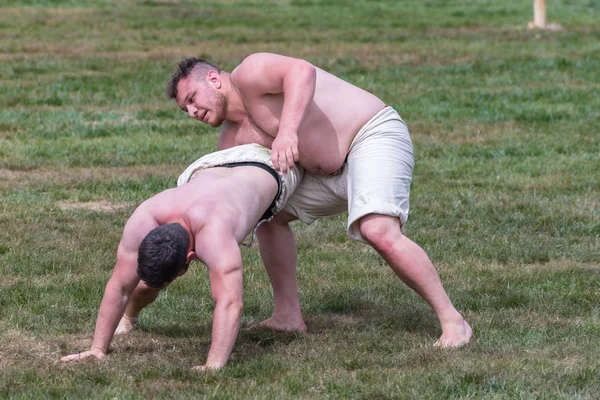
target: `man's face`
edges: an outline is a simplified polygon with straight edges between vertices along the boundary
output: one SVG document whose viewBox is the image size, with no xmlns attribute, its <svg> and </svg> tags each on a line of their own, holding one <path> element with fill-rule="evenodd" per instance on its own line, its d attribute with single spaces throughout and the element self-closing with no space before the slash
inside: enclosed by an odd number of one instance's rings
<svg viewBox="0 0 600 400">
<path fill-rule="evenodd" d="M 215 88 L 214 79 L 219 79 L 214 77 L 211 79 L 212 70 L 205 79 L 199 80 L 192 75 L 180 80 L 177 86 L 178 91 L 176 100 L 179 107 L 191 117 L 207 124 L 213 127 L 219 127 L 226 118 L 226 99 L 224 95 L 218 92 Z"/>
</svg>

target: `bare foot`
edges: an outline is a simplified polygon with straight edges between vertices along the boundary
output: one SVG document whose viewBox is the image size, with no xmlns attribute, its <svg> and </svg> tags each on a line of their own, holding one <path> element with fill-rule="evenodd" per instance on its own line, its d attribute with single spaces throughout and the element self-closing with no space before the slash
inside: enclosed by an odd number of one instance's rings
<svg viewBox="0 0 600 400">
<path fill-rule="evenodd" d="M 115 331 L 115 335 L 121 335 L 130 333 L 135 327 L 137 323 L 137 318 L 129 317 L 125 315 L 124 315 L 120 321 Z"/>
<path fill-rule="evenodd" d="M 263 328 L 275 331 L 282 332 L 292 332 L 305 333 L 309 330 L 303 320 L 298 323 L 294 323 L 279 321 L 277 321 L 272 317 L 258 324 L 251 326 L 250 329 Z"/>
<path fill-rule="evenodd" d="M 443 334 L 434 344 L 435 347 L 446 348 L 456 348 L 467 344 L 470 340 L 472 336 L 472 330 L 466 320 L 462 319 L 461 321 L 450 323 L 446 323 L 443 327 Z"/>
</svg>

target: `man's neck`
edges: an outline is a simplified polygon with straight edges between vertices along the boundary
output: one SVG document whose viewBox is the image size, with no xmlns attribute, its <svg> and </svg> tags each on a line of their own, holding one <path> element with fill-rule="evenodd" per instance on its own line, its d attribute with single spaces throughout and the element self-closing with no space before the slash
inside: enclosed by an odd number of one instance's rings
<svg viewBox="0 0 600 400">
<path fill-rule="evenodd" d="M 180 225 L 187 231 L 191 241 L 193 241 L 194 237 L 194 232 L 192 227 L 192 223 L 187 215 L 183 215 L 180 213 L 175 213 L 171 217 L 166 220 L 164 224 L 177 223 Z"/>
<path fill-rule="evenodd" d="M 242 100 L 241 95 L 231 80 L 231 75 L 228 73 L 222 73 L 222 77 L 223 87 L 227 101 L 227 112 L 226 119 L 234 122 L 239 123 L 246 119 L 248 115 Z"/>
</svg>

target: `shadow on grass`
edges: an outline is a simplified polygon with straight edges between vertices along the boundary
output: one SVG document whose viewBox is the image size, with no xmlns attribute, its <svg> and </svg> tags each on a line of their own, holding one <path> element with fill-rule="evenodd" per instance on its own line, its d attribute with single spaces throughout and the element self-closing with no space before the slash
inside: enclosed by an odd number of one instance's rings
<svg viewBox="0 0 600 400">
<path fill-rule="evenodd" d="M 366 307 L 346 313 L 337 313 L 313 314 L 306 317 L 307 324 L 311 333 L 322 334 L 332 331 L 343 331 L 366 332 L 376 330 L 384 332 L 395 331 L 400 331 L 412 333 L 420 333 L 433 336 L 439 335 L 440 331 L 440 327 L 434 314 L 425 306 L 415 306 L 414 308 L 399 310 L 379 305 L 370 307 Z"/>
<path fill-rule="evenodd" d="M 335 292 L 329 292 L 311 301 L 313 305 L 305 316 L 310 332 L 325 332 L 329 330 L 343 330 L 370 331 L 374 329 L 390 331 L 423 332 L 428 334 L 437 335 L 440 329 L 436 316 L 426 303 L 417 299 L 413 296 L 403 296 L 393 299 L 381 294 L 374 294 L 366 290 L 344 290 Z"/>
<path fill-rule="evenodd" d="M 260 327 L 253 326 L 263 318 L 256 314 L 257 320 L 241 327 L 232 355 L 238 360 L 257 360 L 308 339 L 313 340 L 319 337 L 327 337 L 339 335 L 360 337 L 376 333 L 385 335 L 405 332 L 434 339 L 438 337 L 441 331 L 437 320 L 434 314 L 425 303 L 421 304 L 410 297 L 400 305 L 384 304 L 379 300 L 370 300 L 365 292 L 357 291 L 341 291 L 324 294 L 321 298 L 308 300 L 312 304 L 311 311 L 304 316 L 309 329 L 308 333 L 282 332 Z M 153 321 L 148 321 L 138 326 L 131 340 L 121 340 L 119 353 L 136 354 L 140 356 L 152 353 L 170 353 L 173 346 L 180 349 L 174 352 L 185 358 L 188 351 L 198 354 L 207 354 L 210 346 L 211 334 L 210 320 L 203 322 L 174 323 Z"/>
<path fill-rule="evenodd" d="M 141 332 L 174 338 L 190 338 L 194 337 L 201 339 L 206 337 L 210 338 L 211 332 L 211 326 L 206 324 L 190 324 L 186 325 L 177 323 L 175 324 L 161 324 L 153 323 L 151 326 L 145 325 L 139 326 L 136 330 Z"/>
</svg>

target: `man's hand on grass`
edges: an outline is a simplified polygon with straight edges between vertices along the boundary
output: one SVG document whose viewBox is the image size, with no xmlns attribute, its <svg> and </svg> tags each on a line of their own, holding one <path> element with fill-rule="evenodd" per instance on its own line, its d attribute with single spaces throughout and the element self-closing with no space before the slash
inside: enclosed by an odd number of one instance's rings
<svg viewBox="0 0 600 400">
<path fill-rule="evenodd" d="M 105 353 L 99 349 L 93 349 L 79 353 L 69 355 L 61 358 L 61 362 L 68 362 L 85 360 L 94 357 L 99 360 L 101 360 L 105 357 Z"/>
</svg>

